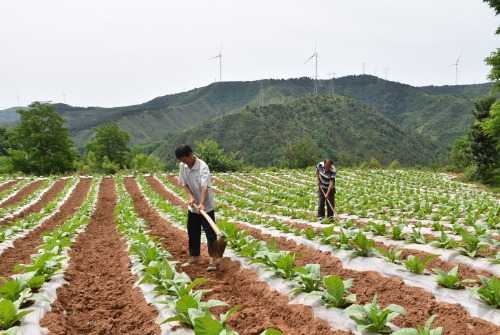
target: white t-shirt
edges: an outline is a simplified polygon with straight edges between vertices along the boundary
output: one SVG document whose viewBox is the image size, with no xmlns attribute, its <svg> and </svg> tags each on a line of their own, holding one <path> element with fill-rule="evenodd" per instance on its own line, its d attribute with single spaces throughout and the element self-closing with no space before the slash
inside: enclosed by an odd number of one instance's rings
<svg viewBox="0 0 500 335">
<path fill-rule="evenodd" d="M 208 212 L 214 210 L 215 206 L 214 198 L 212 193 L 211 186 L 211 174 L 208 165 L 202 160 L 196 157 L 196 160 L 191 169 L 184 163 L 180 162 L 179 179 L 182 186 L 187 185 L 193 194 L 195 199 L 196 203 L 200 204 L 201 194 L 201 188 L 205 186 L 208 188 L 207 194 L 204 205 L 205 205 L 205 211 Z M 188 208 L 192 212 L 197 212 L 197 210 L 193 208 Z"/>
</svg>

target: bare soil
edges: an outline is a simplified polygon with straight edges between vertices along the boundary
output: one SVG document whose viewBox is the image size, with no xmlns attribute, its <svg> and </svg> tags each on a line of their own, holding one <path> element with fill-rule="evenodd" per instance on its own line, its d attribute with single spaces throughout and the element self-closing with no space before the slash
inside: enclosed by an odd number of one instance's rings
<svg viewBox="0 0 500 335">
<path fill-rule="evenodd" d="M 10 180 L 10 181 L 3 183 L 5 184 L 0 185 L 0 193 L 3 192 L 8 189 L 12 187 L 16 184 L 17 184 L 18 180 Z"/>
<path fill-rule="evenodd" d="M 31 255 L 35 253 L 38 247 L 42 242 L 42 238 L 43 234 L 62 224 L 64 221 L 75 213 L 83 202 L 87 194 L 91 184 L 91 180 L 87 178 L 81 179 L 72 193 L 62 205 L 57 213 L 24 237 L 16 240 L 11 248 L 9 248 L 0 255 L 0 276 L 9 276 L 14 274 L 14 265 L 27 263 L 31 260 Z"/>
<path fill-rule="evenodd" d="M 44 181 L 42 180 L 36 180 L 23 187 L 22 189 L 17 192 L 11 197 L 5 201 L 0 204 L 0 208 L 3 208 L 17 203 L 20 202 L 26 198 L 32 193 L 34 192 L 43 185 Z"/>
<path fill-rule="evenodd" d="M 39 200 L 16 215 L 11 217 L 0 220 L 0 226 L 6 224 L 13 222 L 15 220 L 23 218 L 27 216 L 32 213 L 39 212 L 61 192 L 64 188 L 66 184 L 67 180 L 63 179 L 60 179 L 54 183 L 47 192 L 45 192 Z"/>
<path fill-rule="evenodd" d="M 79 235 L 70 253 L 70 263 L 65 274 L 65 279 L 68 283 L 58 289 L 56 301 L 52 304 L 52 311 L 46 314 L 41 323 L 45 327 L 49 328 L 49 334 L 66 335 L 121 335 L 125 334 L 142 335 L 160 334 L 160 328 L 155 322 L 157 313 L 153 306 L 147 304 L 139 288 L 134 288 L 134 283 L 136 279 L 130 271 L 130 265 L 126 249 L 126 245 L 116 228 L 113 211 L 117 200 L 113 179 L 105 178 L 102 182 L 98 198 L 97 207 L 86 230 Z"/>
</svg>

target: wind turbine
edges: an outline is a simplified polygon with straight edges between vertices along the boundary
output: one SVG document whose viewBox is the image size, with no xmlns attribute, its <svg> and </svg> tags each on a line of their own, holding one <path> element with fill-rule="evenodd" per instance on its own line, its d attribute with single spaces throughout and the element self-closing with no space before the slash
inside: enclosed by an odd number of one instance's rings
<svg viewBox="0 0 500 335">
<path fill-rule="evenodd" d="M 389 74 L 390 68 L 386 68 L 388 67 L 384 68 L 384 74 L 385 78 L 383 78 L 387 81 L 388 80 L 388 76 Z"/>
<path fill-rule="evenodd" d="M 210 59 L 210 60 L 219 59 L 219 82 L 223 81 L 222 80 L 222 45 L 221 47 L 218 54 Z"/>
<path fill-rule="evenodd" d="M 327 74 L 329 75 L 327 76 L 331 76 L 330 85 L 330 94 L 333 96 L 335 93 L 335 82 L 334 82 L 336 78 L 336 73 L 334 72 L 332 72 Z"/>
<path fill-rule="evenodd" d="M 314 53 L 306 60 L 305 64 L 306 64 L 312 60 L 313 58 L 315 62 L 315 69 L 314 86 L 314 93 L 317 94 L 318 94 L 318 87 L 317 83 L 318 77 L 318 53 L 316 48 L 315 46 Z"/>
<path fill-rule="evenodd" d="M 461 52 L 457 59 L 455 63 L 450 65 L 453 66 L 455 67 L 455 85 L 458 85 L 458 81 L 459 65 L 461 56 Z"/>
</svg>

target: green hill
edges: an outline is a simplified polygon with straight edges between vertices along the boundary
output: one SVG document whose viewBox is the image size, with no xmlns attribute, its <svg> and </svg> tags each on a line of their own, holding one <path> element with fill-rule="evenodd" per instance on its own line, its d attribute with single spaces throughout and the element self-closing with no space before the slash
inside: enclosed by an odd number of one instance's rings
<svg viewBox="0 0 500 335">
<path fill-rule="evenodd" d="M 341 78 L 336 81 L 336 93 L 355 98 L 371 106 L 388 118 L 405 129 L 412 130 L 435 142 L 441 150 L 447 149 L 455 139 L 463 134 L 469 127 L 472 120 L 473 100 L 478 97 L 487 94 L 490 88 L 490 84 L 457 86 L 429 87 L 420 88 L 384 80 L 371 76 L 350 76 Z"/>
<path fill-rule="evenodd" d="M 282 160 L 287 145 L 299 142 L 302 138 L 312 138 L 324 156 L 330 156 L 344 163 L 353 163 L 367 160 L 373 156 L 385 164 L 397 158 L 401 163 L 409 165 L 429 163 L 434 157 L 435 147 L 418 135 L 404 130 L 369 107 L 351 98 L 325 95 L 321 96 L 306 96 L 286 103 L 274 104 L 262 107 L 247 107 L 238 113 L 214 119 L 175 135 L 169 136 L 157 149 L 154 154 L 172 163 L 172 153 L 175 146 L 180 143 L 189 143 L 208 138 L 216 140 L 227 151 L 237 151 L 245 161 L 261 166 L 276 164 Z"/>
<path fill-rule="evenodd" d="M 313 80 L 306 78 L 280 80 L 265 80 L 242 82 L 220 82 L 181 93 L 162 96 L 142 104 L 112 108 L 90 107 L 75 107 L 62 104 L 55 104 L 56 109 L 66 120 L 71 133 L 80 149 L 89 140 L 93 133 L 93 128 L 107 121 L 114 121 L 131 133 L 132 143 L 146 145 L 152 148 L 165 138 L 211 119 L 238 112 L 247 106 L 266 105 L 284 103 L 311 93 L 314 86 Z M 471 121 L 472 102 L 476 97 L 486 94 L 490 88 L 490 84 L 451 86 L 430 86 L 421 88 L 390 81 L 367 75 L 341 77 L 335 80 L 321 80 L 318 84 L 320 93 L 325 94 L 335 90 L 336 94 L 347 96 L 364 103 L 377 111 L 403 129 L 420 134 L 435 143 L 438 153 L 443 153 L 455 139 L 464 133 Z M 0 112 L 0 124 L 12 124 L 16 118 L 15 112 L 11 110 L 5 113 Z"/>
</svg>

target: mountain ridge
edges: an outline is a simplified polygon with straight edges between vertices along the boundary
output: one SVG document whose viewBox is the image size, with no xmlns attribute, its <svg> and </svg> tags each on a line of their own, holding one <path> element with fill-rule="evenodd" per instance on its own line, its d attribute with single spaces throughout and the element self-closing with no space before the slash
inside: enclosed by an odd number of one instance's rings
<svg viewBox="0 0 500 335">
<path fill-rule="evenodd" d="M 282 104 L 307 95 L 313 91 L 314 81 L 309 78 L 292 78 L 290 79 L 266 79 L 255 81 L 241 81 L 219 82 L 183 92 L 160 96 L 140 104 L 117 107 L 78 107 L 59 103 L 54 105 L 59 114 L 65 119 L 71 134 L 80 150 L 93 134 L 93 128 L 105 122 L 111 121 L 116 122 L 131 134 L 132 143 L 153 147 L 165 138 L 217 117 L 237 113 L 247 106 Z M 462 135 L 468 128 L 472 119 L 473 99 L 488 93 L 491 87 L 490 83 L 453 86 L 429 86 L 417 87 L 406 84 L 386 80 L 370 75 L 353 75 L 331 80 L 318 80 L 318 89 L 320 94 L 327 95 L 333 93 L 349 97 L 367 105 L 403 129 L 419 134 L 436 144 L 438 153 L 444 153 L 456 138 Z M 0 112 L 0 123 L 12 125 L 12 110 L 8 113 Z"/>
</svg>

